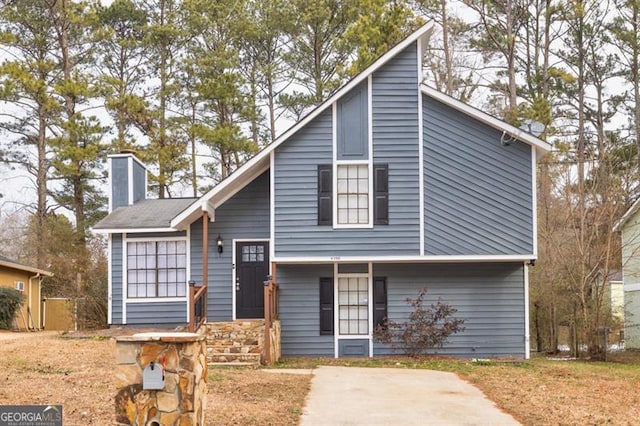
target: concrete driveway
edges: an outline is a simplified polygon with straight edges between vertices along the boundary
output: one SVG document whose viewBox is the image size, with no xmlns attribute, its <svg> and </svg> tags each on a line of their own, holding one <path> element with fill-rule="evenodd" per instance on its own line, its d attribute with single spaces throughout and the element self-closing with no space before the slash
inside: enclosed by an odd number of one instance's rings
<svg viewBox="0 0 640 426">
<path fill-rule="evenodd" d="M 436 371 L 383 368 L 327 367 L 318 367 L 314 372 L 311 384 L 311 388 L 301 419 L 301 426 L 334 425 L 520 425 L 514 418 L 498 409 L 481 391 L 451 373 Z"/>
</svg>

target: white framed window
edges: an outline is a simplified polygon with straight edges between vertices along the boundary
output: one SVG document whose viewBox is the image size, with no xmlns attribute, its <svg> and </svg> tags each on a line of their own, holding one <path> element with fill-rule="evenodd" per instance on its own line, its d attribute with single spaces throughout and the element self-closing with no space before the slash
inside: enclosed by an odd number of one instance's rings
<svg viewBox="0 0 640 426">
<path fill-rule="evenodd" d="M 145 241 L 137 242 L 133 241 L 127 242 L 127 298 L 136 298 L 186 297 L 187 271 L 187 242 L 183 240 L 164 240 L 162 241 Z"/>
<path fill-rule="evenodd" d="M 338 331 L 340 335 L 369 335 L 369 280 L 368 275 L 355 275 L 351 274 L 348 276 L 338 276 Z"/>
<path fill-rule="evenodd" d="M 16 281 L 15 284 L 15 290 L 23 292 L 25 287 L 24 282 L 22 281 Z"/>
<path fill-rule="evenodd" d="M 370 225 L 370 178 L 369 163 L 363 164 L 337 164 L 337 173 L 336 184 L 337 192 L 337 225 Z"/>
</svg>

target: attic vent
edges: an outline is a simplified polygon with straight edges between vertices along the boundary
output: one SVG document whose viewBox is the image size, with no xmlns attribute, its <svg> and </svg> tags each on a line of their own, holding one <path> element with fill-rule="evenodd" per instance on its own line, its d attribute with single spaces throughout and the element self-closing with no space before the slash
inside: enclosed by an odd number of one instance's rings
<svg viewBox="0 0 640 426">
<path fill-rule="evenodd" d="M 15 289 L 19 291 L 24 291 L 24 282 L 20 281 L 16 281 L 15 284 Z"/>
</svg>

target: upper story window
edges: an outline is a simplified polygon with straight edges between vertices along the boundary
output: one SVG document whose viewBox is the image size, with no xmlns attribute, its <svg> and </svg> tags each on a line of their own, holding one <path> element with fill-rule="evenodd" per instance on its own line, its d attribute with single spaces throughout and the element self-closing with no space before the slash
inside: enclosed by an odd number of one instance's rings
<svg viewBox="0 0 640 426">
<path fill-rule="evenodd" d="M 389 203 L 388 164 L 356 164 L 337 164 L 337 176 L 335 180 L 337 201 L 335 206 L 337 214 L 336 223 L 334 223 L 333 188 L 334 182 L 332 165 L 318 165 L 318 225 L 337 225 L 341 227 L 361 227 L 370 225 L 370 209 L 373 208 L 373 225 L 389 225 Z M 373 193 L 370 193 L 369 167 L 373 167 Z"/>
<path fill-rule="evenodd" d="M 369 224 L 369 172 L 368 164 L 337 165 L 337 202 L 338 224 Z"/>
<path fill-rule="evenodd" d="M 127 297 L 132 298 L 177 297 L 186 297 L 187 255 L 186 240 L 172 240 L 170 241 L 133 242 L 127 242 Z"/>
</svg>

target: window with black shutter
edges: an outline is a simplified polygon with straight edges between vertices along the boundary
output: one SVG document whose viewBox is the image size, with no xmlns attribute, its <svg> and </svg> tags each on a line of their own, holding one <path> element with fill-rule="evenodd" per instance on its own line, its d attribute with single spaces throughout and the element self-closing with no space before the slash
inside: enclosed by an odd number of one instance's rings
<svg viewBox="0 0 640 426">
<path fill-rule="evenodd" d="M 320 335 L 334 335 L 334 279 L 331 277 L 320 278 Z"/>
<path fill-rule="evenodd" d="M 389 194 L 388 185 L 388 164 L 374 164 L 373 176 L 374 180 L 374 225 L 385 225 L 389 224 L 388 203 Z"/>
<path fill-rule="evenodd" d="M 374 328 L 379 325 L 382 325 L 387 317 L 387 281 L 386 277 L 374 277 L 373 294 L 374 307 L 373 320 L 374 320 L 373 324 Z"/>
<path fill-rule="evenodd" d="M 333 206 L 332 205 L 332 165 L 318 165 L 318 225 L 332 225 L 333 220 L 332 215 Z"/>
</svg>

